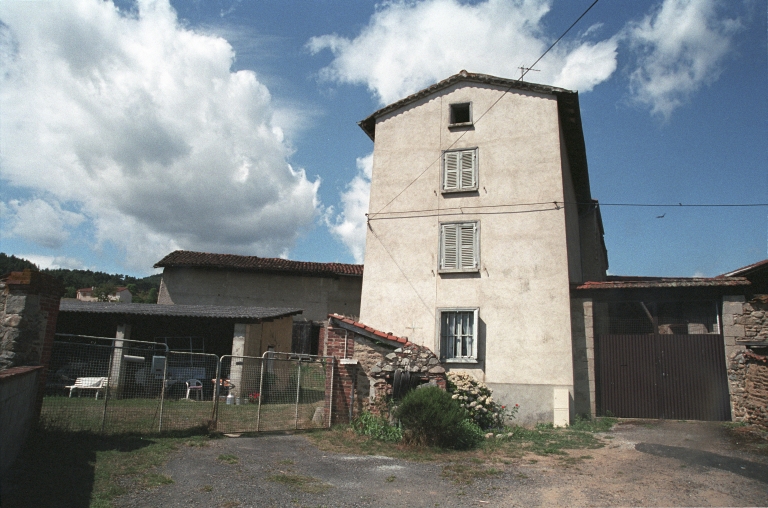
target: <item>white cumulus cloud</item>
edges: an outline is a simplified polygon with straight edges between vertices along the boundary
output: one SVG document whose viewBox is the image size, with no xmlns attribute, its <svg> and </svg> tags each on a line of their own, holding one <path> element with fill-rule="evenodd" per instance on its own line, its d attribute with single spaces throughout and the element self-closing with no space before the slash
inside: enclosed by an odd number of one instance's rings
<svg viewBox="0 0 768 508">
<path fill-rule="evenodd" d="M 47 247 L 66 241 L 66 227 L 75 224 L 71 215 L 54 202 L 70 203 L 92 222 L 98 242 L 111 242 L 125 254 L 124 266 L 147 272 L 172 247 L 263 255 L 285 254 L 303 229 L 311 227 L 320 207 L 317 195 L 319 180 L 310 181 L 303 170 L 288 165 L 290 150 L 275 116 L 270 94 L 253 71 L 231 72 L 234 52 L 227 40 L 183 27 L 167 0 L 140 0 L 134 13 L 121 12 L 108 0 L 63 0 L 54 2 L 4 2 L 0 4 L 0 109 L 0 145 L 2 177 L 11 187 L 23 188 L 53 198 L 16 204 L 15 220 L 27 223 L 35 214 L 46 215 L 49 224 L 29 238 Z M 63 225 L 60 235 L 51 233 L 57 223 Z M 21 230 L 13 227 L 11 233 L 21 235 Z"/>
<path fill-rule="evenodd" d="M 631 73 L 630 82 L 633 97 L 640 103 L 650 107 L 652 113 L 668 118 L 675 108 L 686 102 L 692 94 L 706 83 L 716 80 L 720 75 L 723 59 L 732 50 L 734 34 L 740 29 L 740 21 L 721 16 L 722 2 L 715 0 L 666 0 L 640 21 L 631 23 L 626 28 L 626 36 L 633 51 L 637 56 L 637 68 Z"/>
<path fill-rule="evenodd" d="M 520 75 L 519 67 L 532 64 L 552 42 L 551 37 L 543 32 L 542 19 L 550 11 L 551 0 L 489 0 L 467 5 L 456 0 L 426 0 L 422 1 L 394 0 L 380 5 L 366 27 L 353 39 L 331 34 L 311 38 L 307 45 L 314 54 L 329 49 L 335 57 L 320 73 L 324 79 L 341 83 L 364 84 L 385 105 L 464 69 L 470 71 L 512 78 Z M 613 37 L 597 42 L 575 36 L 569 41 L 562 41 L 535 67 L 541 71 L 526 76 L 527 80 L 586 91 L 609 78 L 616 68 L 618 37 Z M 593 36 L 597 30 L 587 29 L 581 37 Z"/>
<path fill-rule="evenodd" d="M 17 256 L 28 260 L 35 264 L 41 269 L 56 269 L 60 268 L 76 270 L 90 270 L 94 271 L 98 268 L 86 266 L 80 259 L 62 256 L 51 256 L 32 254 L 21 254 Z"/>
<path fill-rule="evenodd" d="M 326 223 L 333 235 L 337 237 L 349 250 L 352 254 L 356 263 L 362 263 L 364 259 L 367 221 L 365 215 L 368 211 L 373 158 L 372 153 L 357 160 L 358 173 L 347 186 L 346 190 L 341 194 L 341 205 L 342 209 L 337 215 L 332 207 L 328 209 L 325 217 Z"/>
<path fill-rule="evenodd" d="M 38 198 L 25 201 L 11 200 L 7 203 L 0 203 L 0 217 L 2 221 L 4 234 L 22 238 L 48 248 L 59 248 L 66 242 L 70 235 L 70 229 L 80 224 L 85 219 L 83 215 L 63 209 L 59 203 L 55 201 L 50 202 Z"/>
</svg>

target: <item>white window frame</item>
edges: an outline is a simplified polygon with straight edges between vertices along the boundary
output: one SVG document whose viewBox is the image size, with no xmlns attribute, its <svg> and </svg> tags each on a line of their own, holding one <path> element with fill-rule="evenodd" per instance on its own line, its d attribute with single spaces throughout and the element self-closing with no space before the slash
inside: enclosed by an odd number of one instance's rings
<svg viewBox="0 0 768 508">
<path fill-rule="evenodd" d="M 450 222 L 440 223 L 438 273 L 444 273 L 479 272 L 480 268 L 480 221 L 465 221 L 463 222 Z"/>
<path fill-rule="evenodd" d="M 439 308 L 437 315 L 437 345 L 441 360 L 445 363 L 478 363 L 478 350 L 479 308 Z M 470 330 L 466 329 L 465 325 L 468 319 L 471 319 Z M 453 330 L 448 328 L 454 326 Z"/>
<path fill-rule="evenodd" d="M 479 165 L 478 148 L 447 150 L 443 152 L 442 163 L 442 185 L 442 193 L 478 191 L 479 170 L 478 172 Z"/>
</svg>

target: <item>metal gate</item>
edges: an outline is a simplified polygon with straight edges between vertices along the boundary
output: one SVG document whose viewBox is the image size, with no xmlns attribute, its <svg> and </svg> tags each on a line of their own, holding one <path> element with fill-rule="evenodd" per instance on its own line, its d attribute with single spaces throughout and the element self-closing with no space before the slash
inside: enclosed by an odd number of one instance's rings
<svg viewBox="0 0 768 508">
<path fill-rule="evenodd" d="M 212 354 L 168 350 L 166 344 L 77 335 L 58 334 L 53 346 L 40 419 L 42 426 L 66 430 L 111 433 L 135 432 L 144 433 L 205 427 L 226 432 L 242 432 L 330 427 L 331 390 L 334 371 L 332 358 L 269 352 L 261 358 L 224 356 L 220 359 Z"/>
<path fill-rule="evenodd" d="M 272 352 L 268 351 L 262 357 L 222 356 L 220 364 L 220 382 L 217 388 L 216 404 L 217 430 L 224 432 L 249 432 L 323 428 L 330 427 L 334 363 L 332 357 L 323 357 Z"/>
<path fill-rule="evenodd" d="M 600 414 L 612 414 L 617 417 L 723 421 L 731 419 L 723 337 L 719 334 L 694 334 L 688 335 L 651 333 L 646 334 L 622 335 L 606 334 L 597 336 L 597 401 Z"/>
</svg>

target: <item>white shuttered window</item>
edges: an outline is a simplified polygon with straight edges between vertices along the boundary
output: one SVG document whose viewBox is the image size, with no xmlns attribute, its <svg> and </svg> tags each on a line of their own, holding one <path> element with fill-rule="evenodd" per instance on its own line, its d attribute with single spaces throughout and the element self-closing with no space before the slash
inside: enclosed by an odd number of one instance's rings
<svg viewBox="0 0 768 508">
<path fill-rule="evenodd" d="M 441 224 L 440 239 L 440 262 L 439 267 L 440 271 L 479 271 L 479 226 L 477 222 L 468 222 L 466 223 L 447 223 Z"/>
<path fill-rule="evenodd" d="M 460 192 L 478 190 L 478 165 L 477 148 L 466 150 L 456 150 L 444 152 L 443 163 L 443 192 Z"/>
</svg>

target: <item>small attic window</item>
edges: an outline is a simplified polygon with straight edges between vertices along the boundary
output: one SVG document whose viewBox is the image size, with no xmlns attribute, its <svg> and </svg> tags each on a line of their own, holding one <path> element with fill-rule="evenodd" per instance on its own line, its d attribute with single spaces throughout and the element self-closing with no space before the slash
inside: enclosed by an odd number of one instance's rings
<svg viewBox="0 0 768 508">
<path fill-rule="evenodd" d="M 450 104 L 450 125 L 469 125 L 472 123 L 471 108 L 471 103 L 467 102 L 467 103 Z"/>
</svg>

